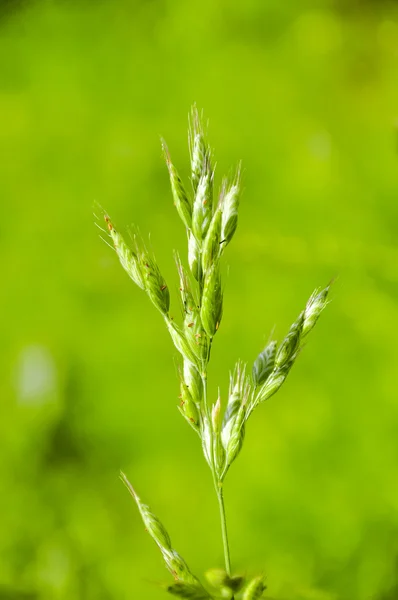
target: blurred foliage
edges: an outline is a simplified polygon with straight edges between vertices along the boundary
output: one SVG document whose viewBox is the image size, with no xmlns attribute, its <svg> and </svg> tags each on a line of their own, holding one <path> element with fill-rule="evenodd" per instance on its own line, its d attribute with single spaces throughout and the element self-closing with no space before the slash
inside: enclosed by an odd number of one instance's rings
<svg viewBox="0 0 398 600">
<path fill-rule="evenodd" d="M 225 399 L 229 371 L 239 357 L 252 362 L 274 326 L 280 339 L 314 288 L 337 275 L 332 301 L 280 394 L 259 410 L 249 427 L 245 447 L 225 486 L 234 568 L 249 574 L 264 571 L 272 597 L 289 600 L 396 600 L 397 594 L 398 514 L 398 407 L 396 397 L 398 378 L 398 205 L 397 201 L 398 11 L 397 2 L 324 0 L 204 0 L 200 3 L 173 0 L 44 2 L 7 2 L 0 11 L 0 183 L 3 206 L 0 234 L 3 291 L 1 295 L 0 426 L 0 599 L 162 599 L 165 595 L 157 583 L 168 579 L 157 550 L 144 531 L 135 507 L 117 477 L 121 467 L 167 526 L 175 545 L 197 574 L 223 563 L 216 502 L 197 440 L 176 411 L 178 390 L 175 354 L 159 317 L 121 269 L 110 249 L 99 240 L 92 213 L 95 201 L 106 207 L 120 228 L 135 222 L 150 239 L 172 290 L 177 287 L 171 249 L 185 250 L 185 235 L 173 208 L 158 137 L 163 134 L 182 173 L 187 176 L 186 116 L 193 100 L 207 112 L 220 175 L 242 158 L 245 170 L 245 191 L 238 232 L 228 252 L 225 271 L 225 314 L 214 352 L 210 377 L 213 395 L 220 384 Z"/>
</svg>

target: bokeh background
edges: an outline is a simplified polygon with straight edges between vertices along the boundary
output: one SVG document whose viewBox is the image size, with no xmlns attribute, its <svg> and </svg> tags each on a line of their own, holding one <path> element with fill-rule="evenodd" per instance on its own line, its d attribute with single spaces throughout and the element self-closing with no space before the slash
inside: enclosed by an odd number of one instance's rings
<svg viewBox="0 0 398 600">
<path fill-rule="evenodd" d="M 242 159 L 245 186 L 238 232 L 225 257 L 225 314 L 214 348 L 209 378 L 213 396 L 219 384 L 225 400 L 229 371 L 239 357 L 251 363 L 273 330 L 280 340 L 314 288 L 337 276 L 330 304 L 281 392 L 257 412 L 248 427 L 245 446 L 225 485 L 233 568 L 249 575 L 266 572 L 270 597 L 283 600 L 395 600 L 398 596 L 398 228 L 397 223 L 398 3 L 379 0 L 203 0 L 199 3 L 180 0 L 2 1 L 0 15 L 0 180 L 2 211 L 0 230 L 1 288 L 0 413 L 0 598 L 13 600 L 88 599 L 160 599 L 167 596 L 158 584 L 169 579 L 157 550 L 143 528 L 134 504 L 117 477 L 121 467 L 167 526 L 174 543 L 196 574 L 223 563 L 216 499 L 197 439 L 178 414 L 177 357 L 158 314 L 123 272 L 113 252 L 101 241 L 94 223 L 95 201 L 106 208 L 123 231 L 134 222 L 150 240 L 172 291 L 177 295 L 172 249 L 185 252 L 185 234 L 173 206 L 158 137 L 165 136 L 180 172 L 188 178 L 187 114 L 194 100 L 210 120 L 210 141 L 216 152 L 218 180 Z"/>
</svg>

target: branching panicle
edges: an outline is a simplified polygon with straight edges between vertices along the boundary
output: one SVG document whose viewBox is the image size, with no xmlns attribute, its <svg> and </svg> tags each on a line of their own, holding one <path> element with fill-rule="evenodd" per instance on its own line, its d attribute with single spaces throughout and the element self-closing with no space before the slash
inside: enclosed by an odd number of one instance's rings
<svg viewBox="0 0 398 600">
<path fill-rule="evenodd" d="M 270 341 L 256 359 L 250 371 L 240 360 L 230 376 L 228 399 L 223 409 L 220 392 L 214 402 L 207 396 L 207 373 L 213 339 L 220 326 L 223 310 L 223 291 L 221 273 L 221 258 L 237 229 L 241 190 L 241 166 L 231 182 L 224 179 L 217 202 L 213 201 L 214 173 L 211 150 L 206 139 L 202 119 L 195 106 L 190 115 L 189 141 L 191 164 L 192 198 L 188 193 L 172 161 L 166 144 L 162 141 L 175 207 L 187 231 L 189 271 L 185 269 L 179 255 L 175 254 L 183 318 L 179 325 L 170 314 L 170 299 L 169 290 L 154 256 L 147 251 L 139 236 L 135 236 L 133 249 L 129 247 L 106 214 L 105 219 L 110 236 L 122 266 L 137 286 L 146 292 L 152 303 L 162 315 L 175 347 L 183 359 L 180 374 L 180 413 L 200 437 L 204 456 L 210 468 L 219 504 L 226 569 L 212 569 L 205 575 L 213 592 L 208 592 L 190 570 L 180 555 L 173 549 L 169 535 L 159 520 L 146 505 L 141 502 L 125 475 L 120 475 L 136 502 L 146 528 L 160 549 L 166 566 L 175 578 L 175 583 L 166 587 L 167 592 L 177 597 L 198 600 L 214 599 L 221 597 L 232 600 L 241 592 L 245 582 L 243 577 L 232 574 L 224 504 L 223 485 L 228 470 L 241 451 L 244 441 L 247 421 L 255 408 L 276 393 L 284 383 L 303 346 L 303 341 L 313 328 L 328 302 L 329 285 L 324 289 L 315 291 L 281 343 Z M 257 576 L 249 582 L 243 592 L 242 600 L 258 600 L 266 589 L 263 576 Z"/>
</svg>

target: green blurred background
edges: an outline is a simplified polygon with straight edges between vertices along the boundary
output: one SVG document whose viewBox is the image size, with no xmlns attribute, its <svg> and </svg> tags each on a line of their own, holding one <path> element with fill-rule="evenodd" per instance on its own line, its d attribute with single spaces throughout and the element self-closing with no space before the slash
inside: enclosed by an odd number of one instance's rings
<svg viewBox="0 0 398 600">
<path fill-rule="evenodd" d="M 172 292 L 177 289 L 171 250 L 185 251 L 185 234 L 173 206 L 158 136 L 165 136 L 178 168 L 188 178 L 187 113 L 194 100 L 210 120 L 210 141 L 215 149 L 218 179 L 242 158 L 245 187 L 238 232 L 225 257 L 225 315 L 214 347 L 210 378 L 212 395 L 220 384 L 225 400 L 229 372 L 238 358 L 252 362 L 273 329 L 280 340 L 314 288 L 337 276 L 331 302 L 282 391 L 256 413 L 249 425 L 244 449 L 225 484 L 233 566 L 250 575 L 265 571 L 271 597 L 284 600 L 395 600 L 398 596 L 398 344 L 398 227 L 397 223 L 398 3 L 379 0 L 203 0 L 199 3 L 174 0 L 19 2 L 2 0 L 0 14 L 0 184 L 1 192 L 0 257 L 2 268 L 0 370 L 0 599 L 164 599 L 159 583 L 169 580 L 156 547 L 145 533 L 133 502 L 117 478 L 121 467 L 164 522 L 176 546 L 197 574 L 223 563 L 216 499 L 197 439 L 178 414 L 177 357 L 158 314 L 122 270 L 111 250 L 99 238 L 92 213 L 95 201 L 105 207 L 122 231 L 134 222 L 150 239 Z"/>
</svg>

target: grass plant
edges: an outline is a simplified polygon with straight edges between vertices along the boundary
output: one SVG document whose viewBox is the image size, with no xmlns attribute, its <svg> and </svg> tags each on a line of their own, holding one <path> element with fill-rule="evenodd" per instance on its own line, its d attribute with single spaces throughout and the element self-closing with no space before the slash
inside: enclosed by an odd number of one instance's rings
<svg viewBox="0 0 398 600">
<path fill-rule="evenodd" d="M 187 234 L 187 268 L 176 252 L 175 260 L 178 273 L 182 315 L 181 322 L 177 323 L 170 313 L 170 298 L 169 289 L 153 253 L 149 252 L 140 236 L 135 233 L 132 246 L 128 245 L 107 214 L 105 218 L 108 232 L 121 264 L 134 283 L 146 293 L 154 306 L 161 314 L 175 347 L 181 356 L 180 381 L 180 413 L 200 439 L 205 459 L 210 469 L 219 506 L 225 565 L 205 572 L 206 586 L 194 575 L 185 561 L 175 549 L 164 526 L 147 505 L 143 503 L 124 473 L 120 476 L 136 503 L 146 528 L 160 550 L 167 568 L 175 579 L 166 588 L 167 592 L 177 597 L 201 600 L 218 598 L 252 600 L 260 599 L 266 587 L 263 574 L 248 580 L 232 571 L 224 497 L 224 483 L 229 470 L 241 451 L 244 441 L 247 422 L 254 410 L 277 392 L 282 386 L 301 351 L 305 341 L 327 303 L 329 287 L 315 290 L 282 341 L 271 340 L 259 354 L 251 368 L 238 360 L 231 374 L 227 403 L 223 405 L 220 394 L 215 400 L 209 399 L 207 375 L 213 341 L 220 327 L 223 313 L 223 290 L 220 266 L 222 258 L 237 229 L 241 189 L 241 169 L 239 164 L 234 177 L 222 179 L 219 194 L 214 193 L 214 168 L 213 153 L 207 141 L 202 115 L 193 106 L 189 121 L 189 142 L 192 189 L 188 192 L 172 160 L 166 142 L 162 142 L 174 203 Z"/>
</svg>

